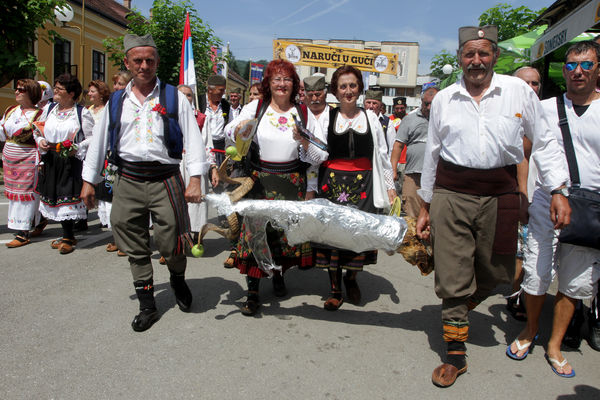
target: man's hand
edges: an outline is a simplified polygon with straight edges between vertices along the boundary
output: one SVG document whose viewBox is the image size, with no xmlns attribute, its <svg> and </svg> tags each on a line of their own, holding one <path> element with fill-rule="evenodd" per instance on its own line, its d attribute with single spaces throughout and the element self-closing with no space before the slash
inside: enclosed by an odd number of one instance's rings
<svg viewBox="0 0 600 400">
<path fill-rule="evenodd" d="M 202 202 L 201 178 L 201 176 L 192 176 L 187 187 L 185 191 L 185 200 L 189 203 L 198 203 Z"/>
<path fill-rule="evenodd" d="M 554 229 L 562 229 L 570 223 L 570 218 L 571 210 L 566 197 L 561 194 L 554 194 L 552 196 L 550 208 L 550 219 L 554 225 Z"/>
<path fill-rule="evenodd" d="M 86 181 L 83 181 L 83 184 L 82 189 L 80 194 L 80 198 L 82 199 L 88 210 L 92 209 L 96 206 L 95 195 L 95 190 L 94 186 Z"/>
<path fill-rule="evenodd" d="M 316 192 L 314 191 L 307 191 L 305 197 L 305 199 L 306 201 L 311 200 L 315 198 Z"/>
<path fill-rule="evenodd" d="M 416 223 L 416 233 L 418 238 L 424 240 L 430 240 L 430 224 L 429 207 L 429 203 L 423 203 Z"/>
<path fill-rule="evenodd" d="M 211 183 L 213 187 L 214 187 L 218 186 L 219 182 L 219 177 L 217 168 L 215 167 L 216 168 L 211 168 Z"/>
</svg>

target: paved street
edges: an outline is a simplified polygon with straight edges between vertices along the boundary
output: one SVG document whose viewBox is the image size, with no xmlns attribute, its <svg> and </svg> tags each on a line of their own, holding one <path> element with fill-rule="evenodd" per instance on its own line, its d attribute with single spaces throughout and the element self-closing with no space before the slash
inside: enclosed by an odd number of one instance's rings
<svg viewBox="0 0 600 400">
<path fill-rule="evenodd" d="M 390 257 L 380 252 L 379 263 L 358 276 L 364 299 L 360 307 L 345 303 L 338 312 L 327 312 L 322 307 L 329 285 L 325 271 L 292 269 L 286 276 L 289 295 L 282 299 L 274 298 L 269 280 L 261 286 L 262 312 L 258 317 L 245 317 L 237 310 L 245 294 L 245 278 L 236 271 L 223 269 L 227 241 L 209 233 L 204 258 L 188 259 L 188 281 L 195 299 L 191 313 L 185 314 L 178 309 L 168 283 L 168 271 L 154 255 L 156 298 L 162 317 L 148 332 L 134 333 L 129 325 L 138 308 L 127 260 L 104 250 L 111 234 L 100 228 L 96 215 L 91 212 L 89 232 L 78 236 L 79 244 L 74 254 L 62 255 L 50 248 L 50 240 L 60 236 L 60 224 L 50 224 L 42 237 L 22 249 L 0 248 L 0 363 L 0 398 L 5 399 L 331 399 L 449 399 L 600 399 L 600 355 L 583 342 L 580 351 L 564 352 L 578 374 L 573 380 L 556 377 L 543 357 L 551 323 L 547 313 L 541 327 L 539 344 L 524 362 L 511 361 L 504 355 L 506 344 L 518 334 L 523 324 L 508 318 L 500 292 L 509 290 L 502 288 L 472 313 L 468 353 L 469 370 L 449 389 L 438 389 L 431 384 L 431 371 L 439 364 L 445 349 L 441 336 L 440 303 L 433 291 L 433 275 L 424 278 L 398 255 Z M 5 243 L 13 237 L 6 227 L 8 201 L 0 196 L 0 242 Z M 545 310 L 549 312 L 554 296 L 549 296 Z"/>
</svg>

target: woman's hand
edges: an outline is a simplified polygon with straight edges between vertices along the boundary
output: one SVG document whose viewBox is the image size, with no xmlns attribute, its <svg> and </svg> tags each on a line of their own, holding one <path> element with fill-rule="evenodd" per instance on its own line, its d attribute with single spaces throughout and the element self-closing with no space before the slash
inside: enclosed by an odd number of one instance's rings
<svg viewBox="0 0 600 400">
<path fill-rule="evenodd" d="M 40 149 L 47 152 L 49 149 L 49 145 L 46 139 L 42 139 L 38 144 Z"/>
<path fill-rule="evenodd" d="M 309 142 L 306 138 L 301 135 L 296 125 L 294 125 L 292 129 L 293 133 L 293 139 L 301 144 L 304 148 L 306 151 L 308 148 Z"/>
<path fill-rule="evenodd" d="M 397 196 L 395 189 L 388 189 L 388 193 L 389 201 L 390 204 L 393 204 L 394 201 Z"/>
</svg>

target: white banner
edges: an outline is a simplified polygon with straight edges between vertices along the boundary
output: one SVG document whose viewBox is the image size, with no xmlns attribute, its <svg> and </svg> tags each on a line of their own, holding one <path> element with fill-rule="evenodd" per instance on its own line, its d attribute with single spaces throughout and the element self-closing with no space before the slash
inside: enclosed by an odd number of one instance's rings
<svg viewBox="0 0 600 400">
<path fill-rule="evenodd" d="M 573 11 L 559 23 L 546 30 L 542 36 L 535 42 L 531 49 L 531 61 L 533 62 L 547 55 L 568 42 L 589 28 L 600 22 L 600 0 L 593 0 Z"/>
</svg>

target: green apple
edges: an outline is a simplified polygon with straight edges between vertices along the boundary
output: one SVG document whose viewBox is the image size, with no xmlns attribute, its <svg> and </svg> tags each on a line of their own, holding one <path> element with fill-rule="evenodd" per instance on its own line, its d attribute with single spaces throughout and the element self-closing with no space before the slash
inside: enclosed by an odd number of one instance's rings
<svg viewBox="0 0 600 400">
<path fill-rule="evenodd" d="M 193 246 L 191 250 L 192 255 L 197 258 L 202 257 L 204 253 L 204 248 L 202 244 L 197 244 Z"/>
<path fill-rule="evenodd" d="M 237 148 L 234 146 L 230 146 L 226 148 L 226 154 L 231 157 L 235 157 L 237 154 Z"/>
</svg>

